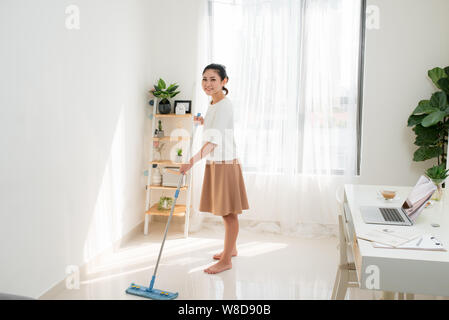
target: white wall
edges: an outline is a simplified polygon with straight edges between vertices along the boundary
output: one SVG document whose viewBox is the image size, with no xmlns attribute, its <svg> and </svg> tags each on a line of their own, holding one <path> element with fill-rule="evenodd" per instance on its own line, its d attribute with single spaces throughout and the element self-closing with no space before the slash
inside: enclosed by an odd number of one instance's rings
<svg viewBox="0 0 449 320">
<path fill-rule="evenodd" d="M 449 0 L 368 0 L 368 5 L 376 5 L 380 10 L 380 30 L 367 30 L 366 39 L 366 52 L 363 121 L 362 160 L 360 182 L 370 184 L 413 185 L 424 170 L 436 164 L 436 159 L 418 163 L 412 161 L 414 152 L 417 148 L 414 144 L 415 134 L 407 125 L 408 117 L 421 100 L 430 98 L 431 94 L 437 90 L 427 76 L 427 71 L 435 67 L 445 67 L 449 65 Z"/>
<path fill-rule="evenodd" d="M 198 66 L 197 62 L 198 50 L 198 27 L 200 16 L 200 9 L 205 0 L 190 0 L 186 1 L 172 0 L 160 0 L 151 2 L 149 11 L 153 13 L 150 17 L 150 21 L 151 39 L 155 46 L 151 53 L 151 60 L 154 61 L 151 77 L 153 84 L 157 83 L 158 78 L 163 78 L 169 84 L 176 82 L 181 86 L 177 89 L 182 92 L 172 100 L 193 100 L 195 93 L 195 84 L 197 81 L 200 86 L 202 68 L 206 66 Z"/>
<path fill-rule="evenodd" d="M 65 28 L 65 7 L 74 2 L 59 0 L 32 1 L 18 0 L 2 0 L 0 4 L 0 178 L 0 291 L 36 297 L 64 278 L 66 266 L 83 264 L 141 222 L 144 202 L 142 171 L 146 169 L 147 147 L 143 142 L 144 123 L 148 124 L 146 91 L 161 77 L 168 82 L 179 82 L 182 93 L 175 99 L 193 100 L 195 109 L 195 84 L 200 78 L 203 65 L 198 63 L 198 22 L 201 0 L 117 0 L 75 1 L 81 11 L 81 30 L 71 32 Z M 421 99 L 427 99 L 435 89 L 426 77 L 427 70 L 437 66 L 449 66 L 448 18 L 449 0 L 368 0 L 380 8 L 380 29 L 367 31 L 365 86 L 365 101 L 363 113 L 362 173 L 358 180 L 362 183 L 412 185 L 422 171 L 432 164 L 412 163 L 414 134 L 407 126 L 407 118 Z"/>
<path fill-rule="evenodd" d="M 150 86 L 149 59 L 148 4 L 147 0 L 79 0 L 75 1 L 55 0 L 1 0 L 0 5 L 0 201 L 0 291 L 37 297 L 65 277 L 65 270 L 68 265 L 80 265 L 106 248 L 142 221 L 144 204 L 144 190 L 142 173 L 144 169 L 143 138 L 147 92 Z M 66 6 L 76 4 L 80 10 L 80 30 L 66 30 Z"/>
</svg>

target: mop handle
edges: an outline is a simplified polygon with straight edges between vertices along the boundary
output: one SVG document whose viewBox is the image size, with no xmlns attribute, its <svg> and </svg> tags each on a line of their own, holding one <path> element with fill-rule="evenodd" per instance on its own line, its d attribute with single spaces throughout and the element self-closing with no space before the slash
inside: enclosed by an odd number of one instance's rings
<svg viewBox="0 0 449 320">
<path fill-rule="evenodd" d="M 174 198 L 169 217 L 166 226 L 163 239 L 159 253 L 153 276 L 152 277 L 149 288 L 150 292 L 153 288 L 157 271 L 164 246 L 169 227 L 173 214 L 176 202 L 178 197 L 182 182 L 183 178 L 185 174 L 180 174 L 180 176 Z M 197 117 L 198 117 L 202 114 L 198 112 Z M 195 127 L 194 133 L 196 132 L 196 128 Z M 189 149 L 189 153 L 190 155 L 190 151 Z"/>
<path fill-rule="evenodd" d="M 169 227 L 173 214 L 176 202 L 178 197 L 184 174 L 181 174 L 180 177 L 172 206 L 165 230 L 163 239 L 159 253 L 158 258 L 152 278 L 150 285 L 150 290 L 152 290 L 154 283 L 155 278 L 160 260 L 161 256 L 164 246 Z"/>
</svg>

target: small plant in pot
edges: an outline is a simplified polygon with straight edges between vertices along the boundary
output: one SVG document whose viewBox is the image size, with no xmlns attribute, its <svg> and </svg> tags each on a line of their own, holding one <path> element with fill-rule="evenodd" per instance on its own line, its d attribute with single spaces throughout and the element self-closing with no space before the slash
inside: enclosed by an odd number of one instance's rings
<svg viewBox="0 0 449 320">
<path fill-rule="evenodd" d="M 167 88 L 164 80 L 160 78 L 157 85 L 154 85 L 154 89 L 150 91 L 154 96 L 161 99 L 158 105 L 158 109 L 161 114 L 169 114 L 171 111 L 171 105 L 169 99 L 175 97 L 176 95 L 180 93 L 180 91 L 175 90 L 179 87 L 176 83 L 172 84 Z"/>
<path fill-rule="evenodd" d="M 164 137 L 164 132 L 162 126 L 162 122 L 160 119 L 158 122 L 158 129 L 156 131 L 156 135 L 159 139 L 160 138 Z"/>
<path fill-rule="evenodd" d="M 177 152 L 176 161 L 177 163 L 181 163 L 182 161 L 182 150 L 183 152 L 182 148 L 178 149 L 177 148 Z"/>
<path fill-rule="evenodd" d="M 167 197 L 161 196 L 158 205 L 158 210 L 167 210 L 171 209 L 172 204 L 173 202 L 173 198 L 169 197 Z"/>
<path fill-rule="evenodd" d="M 432 168 L 427 169 L 425 173 L 433 182 L 437 187 L 437 189 L 434 194 L 432 198 L 432 199 L 437 201 L 441 200 L 442 194 L 442 185 L 446 179 L 449 175 L 448 174 L 449 170 L 445 170 L 445 164 L 440 164 L 442 165 L 437 165 L 432 167 Z"/>
</svg>

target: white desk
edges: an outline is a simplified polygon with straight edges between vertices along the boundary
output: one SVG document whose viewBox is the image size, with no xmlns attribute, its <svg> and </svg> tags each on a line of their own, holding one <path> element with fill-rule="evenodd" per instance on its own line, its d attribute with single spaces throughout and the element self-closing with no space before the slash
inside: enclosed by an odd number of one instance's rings
<svg viewBox="0 0 449 320">
<path fill-rule="evenodd" d="M 362 219 L 359 208 L 366 205 L 393 207 L 400 207 L 412 188 L 410 187 L 388 187 L 399 191 L 400 200 L 392 203 L 377 198 L 376 191 L 386 186 L 353 185 L 347 184 L 345 188 L 344 201 L 344 229 L 349 239 L 353 239 L 351 246 L 355 262 L 357 277 L 360 288 L 394 292 L 440 296 L 449 296 L 449 193 L 446 189 L 441 201 L 437 202 L 431 207 L 424 209 L 415 222 L 414 226 L 384 226 L 390 229 L 399 228 L 415 228 L 432 234 L 440 240 L 447 251 L 433 251 L 373 248 L 371 242 L 356 238 L 357 233 L 379 227 L 382 225 L 365 224 Z M 378 268 L 378 280 L 379 288 L 373 288 L 373 267 L 369 266 L 374 266 Z M 437 228 L 431 226 L 431 223 L 437 223 L 441 226 Z"/>
</svg>

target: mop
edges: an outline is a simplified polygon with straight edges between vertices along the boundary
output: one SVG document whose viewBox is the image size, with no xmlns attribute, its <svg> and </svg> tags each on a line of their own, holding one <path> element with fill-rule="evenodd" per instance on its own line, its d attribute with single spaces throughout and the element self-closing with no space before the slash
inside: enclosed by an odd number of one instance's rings
<svg viewBox="0 0 449 320">
<path fill-rule="evenodd" d="M 175 194 L 170 213 L 167 223 L 157 262 L 155 268 L 151 281 L 148 287 L 143 286 L 132 283 L 131 284 L 126 291 L 126 293 L 146 298 L 157 300 L 170 300 L 174 299 L 178 297 L 178 292 L 173 293 L 168 291 L 156 289 L 154 288 L 154 284 L 158 267 L 162 253 L 166 238 L 169 227 L 181 186 L 184 174 L 180 174 L 180 178 L 178 184 Z M 198 117 L 202 114 L 198 113 L 196 117 Z"/>
</svg>

